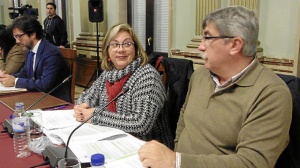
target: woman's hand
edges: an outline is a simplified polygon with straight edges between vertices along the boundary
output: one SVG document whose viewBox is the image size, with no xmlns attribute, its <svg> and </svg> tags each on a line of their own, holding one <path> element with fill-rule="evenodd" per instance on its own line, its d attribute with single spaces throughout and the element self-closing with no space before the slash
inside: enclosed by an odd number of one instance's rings
<svg viewBox="0 0 300 168">
<path fill-rule="evenodd" d="M 90 117 L 91 117 L 95 109 L 96 108 L 90 108 L 88 104 L 86 103 L 81 103 L 83 104 L 76 105 L 74 108 L 74 112 L 73 117 L 77 119 L 75 120 L 82 122 L 89 118 Z M 90 123 L 91 123 L 91 121 L 87 121 Z"/>
</svg>

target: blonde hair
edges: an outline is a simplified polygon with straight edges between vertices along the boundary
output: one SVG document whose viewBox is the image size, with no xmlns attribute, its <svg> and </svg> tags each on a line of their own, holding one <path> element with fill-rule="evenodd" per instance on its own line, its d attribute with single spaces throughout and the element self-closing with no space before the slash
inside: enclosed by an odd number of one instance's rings
<svg viewBox="0 0 300 168">
<path fill-rule="evenodd" d="M 131 26 L 126 23 L 123 23 L 115 25 L 109 29 L 104 38 L 102 45 L 102 52 L 103 60 L 102 58 L 101 68 L 104 70 L 111 70 L 113 67 L 113 63 L 108 61 L 109 55 L 108 51 L 110 42 L 116 35 L 118 33 L 121 31 L 125 31 L 129 33 L 132 38 L 134 43 L 134 47 L 136 52 L 136 58 L 141 57 L 142 59 L 141 66 L 145 65 L 148 61 L 148 57 L 141 44 L 136 34 L 132 28 Z"/>
</svg>

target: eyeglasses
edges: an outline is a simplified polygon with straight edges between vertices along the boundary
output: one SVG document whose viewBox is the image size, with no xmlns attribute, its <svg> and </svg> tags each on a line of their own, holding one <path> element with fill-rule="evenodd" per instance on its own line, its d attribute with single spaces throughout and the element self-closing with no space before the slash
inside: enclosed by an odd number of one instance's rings
<svg viewBox="0 0 300 168">
<path fill-rule="evenodd" d="M 225 38 L 236 38 L 233 36 L 202 36 L 202 41 L 206 42 L 204 41 L 212 39 Z"/>
<path fill-rule="evenodd" d="M 134 42 L 126 42 L 124 43 L 120 43 L 122 44 L 117 43 L 113 43 L 109 44 L 110 47 L 115 50 L 119 49 L 121 45 L 124 49 L 131 47 L 133 44 L 134 46 Z"/>
<path fill-rule="evenodd" d="M 25 33 L 17 35 L 14 35 L 14 38 L 20 40 L 22 37 L 23 35 L 24 37 Z"/>
</svg>

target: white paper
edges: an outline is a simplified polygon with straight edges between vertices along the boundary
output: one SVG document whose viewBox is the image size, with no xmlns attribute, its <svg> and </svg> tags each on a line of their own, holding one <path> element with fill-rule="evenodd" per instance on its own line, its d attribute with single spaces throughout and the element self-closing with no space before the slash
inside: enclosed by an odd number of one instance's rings
<svg viewBox="0 0 300 168">
<path fill-rule="evenodd" d="M 82 122 L 75 121 L 77 120 L 73 117 L 74 111 L 74 109 L 69 109 L 71 110 L 56 110 L 46 111 L 42 111 L 43 121 L 43 127 L 48 130 L 71 127 L 72 126 L 76 126 L 80 124 Z"/>
<path fill-rule="evenodd" d="M 100 153 L 104 154 L 105 158 L 105 162 L 108 168 L 116 167 L 120 167 L 137 168 L 142 167 L 138 157 L 137 153 L 139 149 L 145 142 L 136 138 L 129 134 L 121 130 L 114 128 L 103 126 L 98 125 L 94 125 L 90 123 L 86 123 L 80 127 L 73 133 L 69 143 L 69 147 L 78 159 L 83 163 L 89 163 L 91 156 L 96 153 Z M 40 110 L 42 113 L 44 132 L 51 141 L 55 144 L 66 144 L 69 137 L 71 133 L 82 122 L 77 122 L 73 116 L 75 110 L 71 109 L 72 110 L 64 110 L 44 111 Z"/>
<path fill-rule="evenodd" d="M 74 132 L 70 140 L 70 145 L 72 141 L 73 142 L 93 142 L 107 138 L 115 135 L 126 134 L 124 131 L 117 129 L 104 126 L 95 125 L 88 123 L 86 123 L 83 125 L 78 129 Z M 76 127 L 68 127 L 68 128 L 52 130 L 48 131 L 49 134 L 50 132 L 50 137 L 54 135 L 61 138 L 66 145 L 68 138 L 71 133 Z"/>
<path fill-rule="evenodd" d="M 100 153 L 104 155 L 105 157 L 105 163 L 107 163 L 126 157 L 136 154 L 138 150 L 145 142 L 134 137 L 128 134 L 127 135 L 127 136 L 120 138 L 119 138 L 112 140 L 105 140 L 88 143 L 74 143 L 69 145 L 69 146 L 72 151 L 76 156 L 82 163 L 90 162 L 91 155 L 95 154 L 96 153 Z"/>
<path fill-rule="evenodd" d="M 26 89 L 22 88 L 8 87 L 3 86 L 0 82 L 0 94 L 1 92 L 14 91 L 26 91 Z"/>
<path fill-rule="evenodd" d="M 107 163 L 103 166 L 105 166 L 105 168 L 143 168 L 141 161 L 140 162 L 138 154 L 135 154 L 130 156 L 111 162 Z"/>
</svg>

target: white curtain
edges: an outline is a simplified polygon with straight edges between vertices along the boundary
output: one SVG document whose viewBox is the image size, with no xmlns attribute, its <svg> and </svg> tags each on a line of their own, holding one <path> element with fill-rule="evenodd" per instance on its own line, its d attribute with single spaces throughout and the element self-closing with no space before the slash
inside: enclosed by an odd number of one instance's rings
<svg viewBox="0 0 300 168">
<path fill-rule="evenodd" d="M 169 9 L 169 1 L 167 0 L 154 0 L 154 38 L 154 48 L 154 52 L 168 52 L 168 37 Z M 132 3 L 132 7 L 133 11 L 132 15 L 133 21 L 132 26 L 137 34 L 141 42 L 144 49 L 146 49 L 146 38 L 147 40 L 146 33 L 146 0 L 133 0 Z"/>
</svg>

